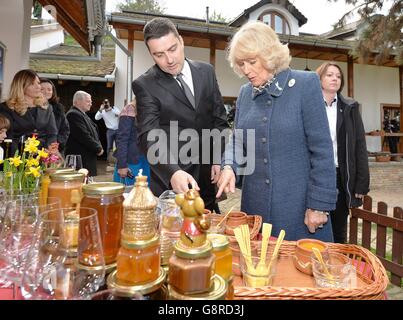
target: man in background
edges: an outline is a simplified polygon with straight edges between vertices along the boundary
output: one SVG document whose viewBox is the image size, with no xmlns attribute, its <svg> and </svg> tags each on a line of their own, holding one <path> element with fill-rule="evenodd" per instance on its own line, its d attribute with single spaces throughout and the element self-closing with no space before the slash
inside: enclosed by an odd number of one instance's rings
<svg viewBox="0 0 403 320">
<path fill-rule="evenodd" d="M 66 155 L 73 154 L 77 154 L 81 155 L 84 169 L 85 167 L 89 172 L 89 176 L 97 176 L 97 170 L 96 166 L 97 156 L 101 156 L 104 152 L 99 138 L 97 126 L 89 117 L 86 113 L 91 109 L 92 101 L 91 95 L 84 91 L 77 91 L 73 97 L 73 107 L 67 112 L 66 117 L 69 123 L 70 129 L 70 134 L 66 144 Z"/>
</svg>

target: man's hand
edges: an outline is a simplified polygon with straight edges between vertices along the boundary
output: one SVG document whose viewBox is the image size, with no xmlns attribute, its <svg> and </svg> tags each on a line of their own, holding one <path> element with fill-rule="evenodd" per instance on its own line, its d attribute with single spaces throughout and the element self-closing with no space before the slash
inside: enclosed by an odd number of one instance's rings
<svg viewBox="0 0 403 320">
<path fill-rule="evenodd" d="M 221 170 L 220 165 L 212 165 L 211 170 L 211 182 L 212 184 L 216 184 L 218 181 L 220 177 Z"/>
<path fill-rule="evenodd" d="M 100 111 L 104 110 L 105 106 L 106 105 L 102 104 L 101 105 L 99 109 L 99 111 Z"/>
<path fill-rule="evenodd" d="M 311 210 L 313 209 L 307 209 L 305 213 L 305 217 L 304 222 L 308 228 L 310 233 L 315 233 L 317 228 L 322 228 L 323 224 L 327 224 L 328 218 L 327 214 L 321 211 Z"/>
<path fill-rule="evenodd" d="M 97 152 L 97 156 L 101 156 L 104 152 L 104 151 L 102 148 L 101 150 L 98 154 Z"/>
<path fill-rule="evenodd" d="M 175 193 L 183 193 L 189 190 L 189 184 L 191 184 L 193 189 L 199 191 L 200 189 L 197 183 L 193 177 L 189 174 L 186 172 L 182 170 L 177 170 L 172 176 L 170 181 L 172 188 Z"/>
<path fill-rule="evenodd" d="M 222 192 L 228 193 L 229 192 L 234 193 L 235 191 L 235 182 L 236 180 L 234 172 L 232 169 L 223 169 L 220 174 L 219 181 L 218 179 L 217 186 L 219 187 L 218 191 L 216 195 L 216 198 L 220 198 Z"/>
</svg>

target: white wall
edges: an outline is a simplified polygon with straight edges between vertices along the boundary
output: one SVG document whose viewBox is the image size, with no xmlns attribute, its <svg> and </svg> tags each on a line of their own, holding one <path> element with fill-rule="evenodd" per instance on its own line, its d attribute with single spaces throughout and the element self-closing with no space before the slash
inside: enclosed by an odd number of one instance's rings
<svg viewBox="0 0 403 320">
<path fill-rule="evenodd" d="M 277 4 L 273 4 L 271 3 L 263 6 L 250 13 L 248 22 L 249 21 L 256 21 L 263 12 L 267 10 L 275 11 L 279 13 L 285 17 L 289 24 L 290 28 L 291 35 L 299 35 L 299 31 L 298 20 L 287 10 L 282 6 Z"/>
<path fill-rule="evenodd" d="M 56 26 L 50 26 L 48 31 L 39 33 L 31 36 L 30 43 L 30 52 L 34 53 L 42 51 L 59 44 L 64 43 L 64 36 L 63 29 L 59 29 L 56 24 Z M 43 25 L 38 27 L 43 28 Z M 32 29 L 34 26 L 30 28 Z"/>
<path fill-rule="evenodd" d="M 6 0 L 0 0 L 0 41 L 7 47 L 6 49 L 4 69 L 4 82 L 2 94 L 2 99 L 5 99 L 8 94 L 9 87 L 16 72 L 29 66 L 29 54 L 30 32 L 32 0 L 16 0 L 12 1 Z"/>
<path fill-rule="evenodd" d="M 382 67 L 369 65 L 354 64 L 354 98 L 362 104 L 362 116 L 366 132 L 381 129 L 381 104 L 396 104 L 400 105 L 399 80 L 399 68 Z M 381 151 L 381 138 L 379 137 L 367 136 L 367 147 L 369 151 Z"/>
</svg>

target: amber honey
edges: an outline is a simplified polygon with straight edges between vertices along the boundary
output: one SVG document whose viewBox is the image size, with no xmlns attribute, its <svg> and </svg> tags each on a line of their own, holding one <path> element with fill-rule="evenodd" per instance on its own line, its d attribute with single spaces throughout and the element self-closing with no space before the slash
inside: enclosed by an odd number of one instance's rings
<svg viewBox="0 0 403 320">
<path fill-rule="evenodd" d="M 71 194 L 72 190 L 79 190 L 81 193 L 83 182 L 84 174 L 78 173 L 55 173 L 50 175 L 51 182 L 48 186 L 48 197 L 52 197 L 59 198 L 61 202 L 61 208 L 68 208 L 73 206 L 73 203 L 71 201 Z"/>
<path fill-rule="evenodd" d="M 114 183 L 93 183 L 83 187 L 84 196 L 81 202 L 81 206 L 92 208 L 97 210 L 104 255 L 106 265 L 111 264 L 116 262 L 117 255 L 119 250 L 120 244 L 122 226 L 123 206 L 124 197 L 123 196 L 124 187 L 122 184 Z"/>
<path fill-rule="evenodd" d="M 221 276 L 224 280 L 228 281 L 232 276 L 232 251 L 229 245 L 229 242 L 226 236 L 219 234 L 208 234 L 207 237 L 211 242 L 213 247 L 213 253 L 215 256 L 215 273 Z"/>
<path fill-rule="evenodd" d="M 319 250 L 319 251 L 323 251 L 325 248 L 325 247 L 317 243 L 309 242 L 302 242 L 301 244 L 300 242 L 300 247 L 302 247 L 304 249 L 311 251 L 313 251 L 313 248 L 315 248 Z"/>
<path fill-rule="evenodd" d="M 134 243 L 127 243 L 122 241 L 122 245 L 118 252 L 117 261 L 117 265 L 116 282 L 120 285 L 124 285 L 128 286 L 139 285 L 154 281 L 159 277 L 160 269 L 160 248 L 159 237 L 155 236 L 153 239 L 146 241 Z"/>
</svg>

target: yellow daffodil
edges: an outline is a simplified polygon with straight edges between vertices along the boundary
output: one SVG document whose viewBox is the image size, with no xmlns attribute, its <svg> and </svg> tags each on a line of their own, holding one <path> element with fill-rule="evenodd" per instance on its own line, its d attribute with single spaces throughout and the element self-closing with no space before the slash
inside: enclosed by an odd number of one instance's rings
<svg viewBox="0 0 403 320">
<path fill-rule="evenodd" d="M 26 162 L 26 165 L 29 167 L 35 167 L 39 166 L 39 162 L 38 160 L 40 159 L 34 158 L 30 159 L 29 158 Z"/>
<path fill-rule="evenodd" d="M 16 167 L 20 166 L 22 162 L 21 157 L 22 156 L 16 156 L 18 157 L 10 158 L 9 157 L 10 164 L 15 166 Z"/>
<path fill-rule="evenodd" d="M 32 154 L 37 153 L 38 149 L 35 145 L 31 143 L 28 143 L 25 145 L 24 152 L 28 152 Z"/>
<path fill-rule="evenodd" d="M 34 136 L 35 137 L 28 138 L 26 143 L 29 144 L 31 144 L 37 147 L 39 146 L 40 142 L 41 141 L 37 140 L 38 139 Z"/>
<path fill-rule="evenodd" d="M 4 160 L 0 160 L 0 165 L 4 163 Z"/>
<path fill-rule="evenodd" d="M 45 151 L 43 147 L 42 149 L 38 151 L 38 155 L 40 158 L 44 158 L 44 159 L 48 157 L 50 155 L 46 152 Z"/>
<path fill-rule="evenodd" d="M 37 167 L 31 167 L 29 168 L 29 172 L 26 172 L 26 175 L 28 175 L 32 174 L 35 178 L 40 177 L 41 173 L 40 172 L 40 168 L 39 166 Z"/>
</svg>

